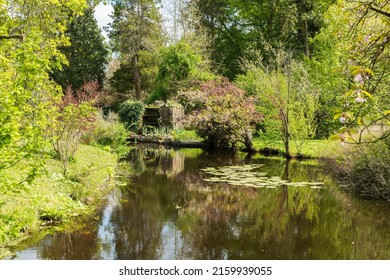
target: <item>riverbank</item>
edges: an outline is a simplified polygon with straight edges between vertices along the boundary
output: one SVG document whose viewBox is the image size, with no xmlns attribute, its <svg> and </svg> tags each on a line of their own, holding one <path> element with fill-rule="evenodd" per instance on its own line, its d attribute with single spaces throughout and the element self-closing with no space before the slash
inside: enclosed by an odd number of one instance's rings
<svg viewBox="0 0 390 280">
<path fill-rule="evenodd" d="M 66 179 L 62 174 L 60 161 L 52 158 L 46 162 L 45 170 L 31 185 L 23 184 L 11 189 L 4 190 L 0 199 L 0 259 L 9 254 L 8 248 L 16 245 L 31 235 L 50 229 L 60 230 L 74 224 L 77 219 L 93 214 L 96 209 L 113 185 L 113 178 L 117 161 L 117 156 L 96 147 L 81 145 L 75 156 L 74 160 L 70 163 L 69 175 Z M 15 181 L 23 175 L 23 168 L 8 169 L 3 175 L 8 176 L 10 181 Z"/>
<path fill-rule="evenodd" d="M 339 144 L 335 141 L 325 140 L 307 140 L 302 144 L 300 152 L 292 141 L 290 144 L 290 152 L 292 157 L 298 157 L 314 159 L 324 158 L 329 156 L 328 152 L 335 149 L 335 147 Z M 269 140 L 256 137 L 253 140 L 253 144 L 256 150 L 257 150 L 261 153 L 267 154 L 282 155 L 284 154 L 284 143 L 280 140 Z"/>
<path fill-rule="evenodd" d="M 208 148 L 208 145 L 201 139 L 189 131 L 190 132 L 170 135 L 139 135 L 133 134 L 129 136 L 128 140 L 135 143 L 149 143 L 172 147 L 187 148 Z M 323 140 L 306 140 L 298 150 L 297 146 L 292 142 L 290 144 L 290 152 L 292 157 L 299 158 L 317 159 L 327 157 L 329 150 L 333 150 L 337 144 L 335 141 Z M 258 137 L 254 137 L 252 141 L 256 151 L 262 154 L 282 156 L 284 155 L 284 143 L 280 140 L 271 140 Z M 244 149 L 244 146 L 239 146 L 239 149 Z"/>
</svg>

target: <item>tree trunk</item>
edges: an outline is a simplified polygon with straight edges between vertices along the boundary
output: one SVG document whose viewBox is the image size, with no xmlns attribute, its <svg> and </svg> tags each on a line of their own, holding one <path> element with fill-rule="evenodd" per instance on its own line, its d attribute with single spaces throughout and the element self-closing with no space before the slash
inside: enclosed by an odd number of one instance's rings
<svg viewBox="0 0 390 280">
<path fill-rule="evenodd" d="M 285 157 L 287 158 L 291 158 L 290 149 L 290 141 L 289 139 L 285 139 L 284 141 L 285 151 Z"/>
<path fill-rule="evenodd" d="M 254 146 L 253 147 L 252 139 L 251 135 L 248 135 L 248 134 L 244 136 L 244 143 L 247 151 L 251 153 L 252 152 L 256 152 L 256 150 Z"/>
<path fill-rule="evenodd" d="M 135 55 L 133 57 L 133 70 L 135 89 L 135 96 L 137 101 L 141 101 L 142 96 L 141 95 L 141 88 L 140 71 L 138 65 L 138 57 L 139 56 Z"/>
<path fill-rule="evenodd" d="M 302 33 L 303 38 L 304 52 L 307 57 L 309 57 L 310 56 L 309 43 L 308 23 L 306 19 L 304 17 L 302 20 L 302 25 L 303 35 Z"/>
</svg>

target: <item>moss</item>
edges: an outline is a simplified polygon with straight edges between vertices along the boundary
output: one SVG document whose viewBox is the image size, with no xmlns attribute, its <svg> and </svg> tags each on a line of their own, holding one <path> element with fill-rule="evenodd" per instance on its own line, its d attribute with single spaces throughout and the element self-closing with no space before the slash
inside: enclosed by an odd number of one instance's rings
<svg viewBox="0 0 390 280">
<path fill-rule="evenodd" d="M 83 217 L 93 214 L 113 185 L 113 177 L 117 160 L 117 156 L 96 147 L 81 145 L 70 167 L 70 172 L 68 178 L 64 178 L 61 171 L 61 163 L 55 159 L 49 159 L 46 164 L 45 169 L 32 184 L 25 184 L 13 185 L 12 183 L 23 176 L 24 172 L 23 163 L 5 171 L 1 175 L 8 179 L 9 185 L 4 181 L 0 183 L 2 190 L 2 195 L 0 199 L 0 258 L 8 253 L 8 248 L 20 242 L 28 237 L 41 231 L 49 226 L 56 226 L 56 230 L 71 226 L 79 217 Z"/>
</svg>

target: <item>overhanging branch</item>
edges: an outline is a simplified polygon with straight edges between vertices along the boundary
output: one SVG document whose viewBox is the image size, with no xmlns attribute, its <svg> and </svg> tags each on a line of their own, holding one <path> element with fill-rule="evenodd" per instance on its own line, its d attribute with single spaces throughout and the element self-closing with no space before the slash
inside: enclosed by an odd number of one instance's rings
<svg viewBox="0 0 390 280">
<path fill-rule="evenodd" d="M 374 6 L 370 5 L 369 9 L 385 16 L 390 18 L 390 13 L 380 9 Z"/>
<path fill-rule="evenodd" d="M 15 35 L 0 35 L 0 40 L 11 39 L 18 39 L 22 40 L 25 36 L 25 34 L 19 34 Z"/>
</svg>

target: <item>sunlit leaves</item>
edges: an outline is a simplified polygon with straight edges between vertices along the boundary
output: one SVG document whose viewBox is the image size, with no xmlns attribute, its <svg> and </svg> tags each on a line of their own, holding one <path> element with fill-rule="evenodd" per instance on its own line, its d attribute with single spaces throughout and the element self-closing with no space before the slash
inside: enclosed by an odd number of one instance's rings
<svg viewBox="0 0 390 280">
<path fill-rule="evenodd" d="M 30 169 L 28 181 L 34 176 L 43 158 L 42 153 L 48 143 L 47 132 L 53 123 L 53 104 L 60 92 L 57 86 L 49 79 L 48 71 L 57 66 L 52 62 L 62 59 L 58 52 L 57 47 L 68 42 L 67 38 L 62 34 L 69 14 L 80 13 L 85 5 L 84 0 L 56 1 L 45 0 L 41 1 L 26 1 L 17 0 L 8 2 L 1 1 L 0 7 L 8 12 L 1 12 L 0 21 L 0 50 L 0 112 L 0 134 L 2 138 L 0 148 L 0 170 L 18 164 L 22 159 L 36 157 Z"/>
</svg>

